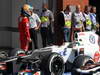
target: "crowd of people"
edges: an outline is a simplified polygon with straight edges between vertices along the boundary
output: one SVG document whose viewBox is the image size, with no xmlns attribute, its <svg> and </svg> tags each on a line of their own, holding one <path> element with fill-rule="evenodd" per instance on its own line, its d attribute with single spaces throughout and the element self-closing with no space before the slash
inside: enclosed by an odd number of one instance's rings
<svg viewBox="0 0 100 75">
<path fill-rule="evenodd" d="M 60 11 L 60 12 L 56 14 L 55 19 L 54 16 L 53 12 L 48 9 L 48 5 L 47 4 L 43 4 L 41 15 L 42 16 L 38 16 L 34 11 L 34 7 L 28 4 L 24 4 L 21 9 L 21 11 L 20 15 L 18 19 L 18 25 L 20 36 L 20 41 L 21 49 L 26 50 L 24 51 L 32 50 L 32 41 L 34 44 L 34 48 L 37 49 L 38 49 L 38 46 L 37 31 L 40 31 L 42 39 L 42 43 L 43 47 L 46 47 L 48 45 L 59 45 L 59 46 L 63 44 L 65 42 L 70 42 L 74 40 L 74 34 L 78 32 L 88 31 L 92 31 L 95 32 L 99 30 L 99 25 L 98 20 L 96 14 L 96 7 L 92 6 L 85 6 L 84 11 L 84 12 L 81 11 L 81 7 L 80 5 L 76 5 L 76 9 L 75 12 L 72 12 L 70 6 L 71 5 L 67 5 L 65 9 L 66 10 Z M 54 32 L 52 31 L 52 27 L 54 27 Z"/>
<path fill-rule="evenodd" d="M 21 12 L 19 17 L 18 20 L 18 27 L 20 35 L 20 41 L 21 49 L 26 50 L 24 51 L 31 50 L 32 50 L 32 43 L 34 43 L 34 48 L 37 49 L 38 49 L 38 44 L 37 31 L 40 31 L 42 39 L 42 43 L 43 47 L 46 47 L 48 45 L 52 45 L 53 41 L 53 37 L 51 24 L 54 22 L 54 17 L 53 13 L 49 10 L 48 11 L 48 6 L 47 4 L 43 4 L 41 15 L 40 18 L 34 11 L 34 7 L 28 4 L 24 4 L 22 8 L 21 7 Z"/>
<path fill-rule="evenodd" d="M 99 31 L 99 26 L 98 19 L 96 15 L 96 7 L 87 5 L 84 7 L 84 11 L 81 11 L 81 7 L 80 5 L 76 5 L 76 9 L 73 13 L 71 10 L 70 5 L 66 5 L 68 6 L 64 9 L 66 10 L 60 11 L 57 15 L 57 16 L 55 20 L 56 20 L 56 23 L 53 25 L 55 25 L 54 29 L 55 27 L 56 42 L 57 45 L 61 45 L 65 43 L 63 42 L 70 42 L 74 41 L 74 34 L 78 32 L 89 31 L 95 32 Z"/>
</svg>

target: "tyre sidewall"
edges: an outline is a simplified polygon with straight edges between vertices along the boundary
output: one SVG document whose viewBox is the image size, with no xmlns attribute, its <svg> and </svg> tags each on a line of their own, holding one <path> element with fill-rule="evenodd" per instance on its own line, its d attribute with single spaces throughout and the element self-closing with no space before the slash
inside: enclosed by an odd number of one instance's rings
<svg viewBox="0 0 100 75">
<path fill-rule="evenodd" d="M 64 61 L 61 55 L 57 53 L 52 53 L 49 58 L 48 63 L 48 67 L 47 65 L 48 71 L 49 73 L 53 73 L 52 68 L 52 63 L 54 60 L 54 59 L 58 57 L 60 60 L 61 61 L 62 61 L 61 65 L 62 63 L 62 71 L 58 74 L 60 75 L 62 75 L 64 71 L 65 67 L 64 66 Z M 60 74 L 60 73 L 61 73 L 62 74 Z"/>
<path fill-rule="evenodd" d="M 72 72 L 71 73 L 72 73 L 72 75 L 81 75 L 81 74 L 75 71 L 76 68 L 80 68 L 81 66 L 85 66 L 87 64 L 91 62 L 91 63 L 94 63 L 91 57 L 82 55 L 79 56 L 74 60 L 74 62 L 73 62 L 73 68 L 72 68 Z M 82 74 L 82 75 L 84 75 Z"/>
</svg>

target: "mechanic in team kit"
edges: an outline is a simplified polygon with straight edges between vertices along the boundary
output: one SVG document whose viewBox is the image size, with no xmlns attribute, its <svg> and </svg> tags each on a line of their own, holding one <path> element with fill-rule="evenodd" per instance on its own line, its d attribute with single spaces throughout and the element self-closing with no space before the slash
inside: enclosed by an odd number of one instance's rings
<svg viewBox="0 0 100 75">
<path fill-rule="evenodd" d="M 83 13 L 83 15 L 85 19 L 84 25 L 85 29 L 85 31 L 92 31 L 92 21 L 90 15 L 90 9 L 91 7 L 87 5 L 87 7 L 86 5 Z"/>
<path fill-rule="evenodd" d="M 41 19 L 41 26 L 40 27 L 42 28 L 40 28 L 42 40 L 43 47 L 46 47 L 48 45 L 52 45 L 53 43 L 53 38 L 52 25 L 54 24 L 52 24 L 54 20 L 54 17 L 52 11 L 51 12 L 48 8 L 48 5 L 47 4 L 43 4 L 42 11 L 40 19 Z"/>
<path fill-rule="evenodd" d="M 96 14 L 96 7 L 94 6 L 92 6 L 90 11 L 90 15 L 92 23 L 92 31 L 96 31 L 94 32 L 99 31 L 99 27 L 98 18 Z"/>
<path fill-rule="evenodd" d="M 70 6 L 69 4 L 63 12 L 62 10 L 62 12 L 64 16 L 65 21 L 64 30 L 65 42 L 69 42 L 70 41 L 70 37 L 71 27 L 72 16 L 72 12 L 70 10 Z"/>
<path fill-rule="evenodd" d="M 76 10 L 72 15 L 72 28 L 71 32 L 72 30 L 71 34 L 71 38 L 73 41 L 74 37 L 74 33 L 79 32 L 80 32 L 84 31 L 84 27 L 83 23 L 85 20 L 81 11 L 81 6 L 79 5 L 76 6 Z"/>
</svg>

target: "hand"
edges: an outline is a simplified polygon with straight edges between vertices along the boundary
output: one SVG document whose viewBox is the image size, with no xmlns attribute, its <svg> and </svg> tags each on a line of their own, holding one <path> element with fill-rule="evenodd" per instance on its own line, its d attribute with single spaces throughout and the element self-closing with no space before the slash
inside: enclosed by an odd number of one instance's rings
<svg viewBox="0 0 100 75">
<path fill-rule="evenodd" d="M 35 30 L 38 30 L 38 27 L 36 27 Z"/>
<path fill-rule="evenodd" d="M 35 27 L 35 30 L 39 30 L 39 27 Z"/>
<path fill-rule="evenodd" d="M 97 24 L 96 27 L 99 28 L 99 24 Z"/>
<path fill-rule="evenodd" d="M 32 39 L 30 37 L 29 42 L 32 42 Z"/>
</svg>

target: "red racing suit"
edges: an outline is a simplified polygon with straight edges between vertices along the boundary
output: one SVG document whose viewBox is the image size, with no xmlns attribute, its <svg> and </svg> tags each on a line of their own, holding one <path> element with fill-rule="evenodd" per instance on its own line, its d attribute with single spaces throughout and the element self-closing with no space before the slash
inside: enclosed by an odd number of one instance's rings
<svg viewBox="0 0 100 75">
<path fill-rule="evenodd" d="M 21 49 L 25 50 L 26 52 L 28 50 L 30 39 L 29 26 L 29 19 L 26 17 L 24 17 L 20 16 L 19 18 L 19 22 L 18 27 L 20 35 L 20 41 Z"/>
</svg>

